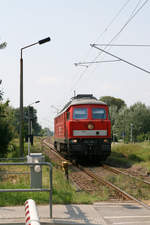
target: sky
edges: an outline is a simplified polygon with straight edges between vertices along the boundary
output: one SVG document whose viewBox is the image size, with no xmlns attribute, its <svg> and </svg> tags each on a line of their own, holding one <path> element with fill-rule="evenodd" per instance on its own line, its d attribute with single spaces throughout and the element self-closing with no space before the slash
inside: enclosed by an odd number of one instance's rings
<svg viewBox="0 0 150 225">
<path fill-rule="evenodd" d="M 15 108 L 19 107 L 20 67 L 20 60 L 21 48 L 37 42 L 49 36 L 52 40 L 42 45 L 36 45 L 23 50 L 23 68 L 24 106 L 27 106 L 38 100 L 41 102 L 33 105 L 37 111 L 38 121 L 43 128 L 48 127 L 53 131 L 53 121 L 58 109 L 60 110 L 75 94 L 92 94 L 99 99 L 102 96 L 110 96 L 123 99 L 128 106 L 140 101 L 150 107 L 150 73 L 147 73 L 123 62 L 91 63 L 88 68 L 81 64 L 81 66 L 75 66 L 74 63 L 85 62 L 106 61 L 116 59 L 106 54 L 101 54 L 100 50 L 91 47 L 90 44 L 108 44 L 108 43 L 120 45 L 150 45 L 150 31 L 149 27 L 150 15 L 150 1 L 142 0 L 116 0 L 112 1 L 108 0 L 42 0 L 0 0 L 1 9 L 0 18 L 1 22 L 0 31 L 0 43 L 7 42 L 7 47 L 4 49 L 0 49 L 0 79 L 2 83 L 0 87 L 4 93 L 4 101 L 9 98 L 11 106 Z M 144 69 L 150 71 L 150 47 L 130 47 L 124 46 L 112 47 L 105 48 L 105 50 L 117 56 L 135 64 Z"/>
</svg>

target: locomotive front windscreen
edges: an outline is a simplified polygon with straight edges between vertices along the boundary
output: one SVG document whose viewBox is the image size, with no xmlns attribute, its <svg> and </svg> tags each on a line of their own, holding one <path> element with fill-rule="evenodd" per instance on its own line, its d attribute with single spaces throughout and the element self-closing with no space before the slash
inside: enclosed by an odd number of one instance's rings
<svg viewBox="0 0 150 225">
<path fill-rule="evenodd" d="M 92 108 L 92 118 L 95 119 L 106 119 L 106 112 L 104 108 Z"/>
<path fill-rule="evenodd" d="M 73 113 L 73 119 L 78 119 L 76 120 L 81 119 L 81 120 L 84 119 L 89 119 L 87 118 L 91 119 L 90 118 L 95 120 L 98 119 L 106 119 L 106 109 L 104 108 L 99 107 L 95 108 L 96 107 L 90 108 L 86 107 L 88 108 L 74 108 Z"/>
<path fill-rule="evenodd" d="M 88 109 L 86 108 L 75 108 L 73 114 L 73 119 L 87 119 L 88 117 Z"/>
</svg>

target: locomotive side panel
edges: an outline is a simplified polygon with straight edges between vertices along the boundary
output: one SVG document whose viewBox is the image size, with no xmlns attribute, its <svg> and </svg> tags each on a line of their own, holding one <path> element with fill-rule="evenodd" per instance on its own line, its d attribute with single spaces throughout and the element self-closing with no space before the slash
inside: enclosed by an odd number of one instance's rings
<svg viewBox="0 0 150 225">
<path fill-rule="evenodd" d="M 56 118 L 55 118 L 54 122 L 54 126 L 55 134 L 54 132 L 55 136 L 55 139 L 59 139 L 61 142 L 61 138 L 62 140 L 66 137 L 65 136 L 66 131 L 65 126 L 66 128 L 65 123 L 66 123 L 65 118 L 65 113 L 62 114 Z"/>
</svg>

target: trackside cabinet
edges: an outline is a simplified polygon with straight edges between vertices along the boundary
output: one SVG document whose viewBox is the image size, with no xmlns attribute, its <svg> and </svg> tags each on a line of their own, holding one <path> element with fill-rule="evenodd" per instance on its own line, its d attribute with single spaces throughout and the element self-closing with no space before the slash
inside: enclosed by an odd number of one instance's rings
<svg viewBox="0 0 150 225">
<path fill-rule="evenodd" d="M 33 166 L 35 165 L 31 166 L 30 167 L 30 180 L 31 188 L 42 188 L 42 166 L 38 165 Z M 29 153 L 31 154 L 27 156 L 27 162 L 30 163 L 38 163 L 43 162 L 45 161 L 45 157 L 41 154 L 43 153 Z"/>
</svg>

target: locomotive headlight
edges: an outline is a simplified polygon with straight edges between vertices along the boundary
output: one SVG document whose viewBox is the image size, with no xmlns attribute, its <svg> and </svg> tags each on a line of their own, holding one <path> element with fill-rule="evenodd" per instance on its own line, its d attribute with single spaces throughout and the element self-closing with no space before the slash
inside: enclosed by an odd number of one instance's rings
<svg viewBox="0 0 150 225">
<path fill-rule="evenodd" d="M 88 124 L 88 129 L 90 130 L 94 129 L 94 125 L 91 123 Z"/>
<path fill-rule="evenodd" d="M 77 143 L 77 139 L 74 139 L 70 141 L 73 143 Z"/>
</svg>

